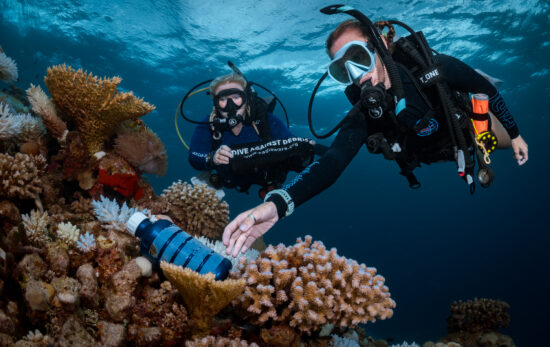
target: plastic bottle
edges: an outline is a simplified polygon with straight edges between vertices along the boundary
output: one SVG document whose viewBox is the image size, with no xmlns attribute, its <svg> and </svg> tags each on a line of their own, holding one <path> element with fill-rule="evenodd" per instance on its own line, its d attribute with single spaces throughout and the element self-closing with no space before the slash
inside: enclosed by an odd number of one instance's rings
<svg viewBox="0 0 550 347">
<path fill-rule="evenodd" d="M 197 272 L 203 274 L 210 272 L 214 274 L 216 280 L 222 280 L 226 278 L 232 266 L 231 262 L 188 234 L 168 220 L 159 220 L 153 223 L 143 213 L 137 212 L 131 216 L 126 225 L 127 230 L 133 235 L 141 240 L 141 253 L 159 267 L 161 260 L 192 269 Z"/>
</svg>

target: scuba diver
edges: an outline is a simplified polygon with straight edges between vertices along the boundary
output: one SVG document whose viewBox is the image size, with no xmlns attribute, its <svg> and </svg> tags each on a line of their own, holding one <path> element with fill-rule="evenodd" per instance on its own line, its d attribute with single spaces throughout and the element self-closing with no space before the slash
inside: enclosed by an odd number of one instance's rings
<svg viewBox="0 0 550 347">
<path fill-rule="evenodd" d="M 280 219 L 291 214 L 295 208 L 332 185 L 365 143 L 369 152 L 383 154 L 386 159 L 395 160 L 412 189 L 421 186 L 412 172 L 415 167 L 441 161 L 455 161 L 458 175 L 468 184 L 471 194 L 475 189 L 475 177 L 483 187 L 489 187 L 493 176 L 489 155 L 496 148 L 512 147 L 518 164 L 522 165 L 528 160 L 528 148 L 501 95 L 488 80 L 458 59 L 435 52 L 430 48 L 421 32 L 415 32 L 403 23 L 395 21 L 379 22 L 377 27 L 362 13 L 348 6 L 333 5 L 320 10 L 326 14 L 346 13 L 356 18 L 342 23 L 327 37 L 326 48 L 331 60 L 327 71 L 319 81 L 313 92 L 308 113 L 311 130 L 315 136 L 325 138 L 339 130 L 331 146 L 322 157 L 312 163 L 281 189 L 268 192 L 263 204 L 240 214 L 224 229 L 223 240 L 227 253 L 235 257 L 240 252 L 244 253 L 256 239 L 264 234 Z M 317 89 L 327 75 L 347 86 L 346 95 L 353 105 L 346 117 L 331 131 L 323 135 L 316 134 L 311 121 L 311 106 Z M 404 27 L 411 34 L 392 43 L 393 23 Z M 389 32 L 386 38 L 380 29 L 389 26 Z M 476 157 L 479 169 L 476 177 L 474 173 Z"/>
<path fill-rule="evenodd" d="M 209 91 L 213 101 L 213 111 L 196 127 L 191 140 L 188 160 L 195 170 L 209 171 L 208 183 L 215 188 L 234 188 L 241 192 L 247 192 L 252 184 L 260 185 L 259 195 L 262 200 L 267 192 L 281 187 L 289 171 L 299 172 L 314 160 L 314 142 L 310 139 L 295 137 L 284 123 L 272 114 L 277 100 L 275 96 L 268 102 L 258 96 L 252 89 L 252 82 L 247 81 L 241 72 L 229 62 L 234 71 L 230 74 L 218 77 L 210 82 Z"/>
</svg>

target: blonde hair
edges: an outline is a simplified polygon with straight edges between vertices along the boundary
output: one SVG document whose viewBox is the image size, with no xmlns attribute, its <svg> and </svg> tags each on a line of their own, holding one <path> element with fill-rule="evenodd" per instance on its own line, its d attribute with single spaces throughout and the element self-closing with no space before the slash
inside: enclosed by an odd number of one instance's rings
<svg viewBox="0 0 550 347">
<path fill-rule="evenodd" d="M 220 85 L 228 83 L 233 82 L 240 84 L 243 88 L 243 90 L 246 89 L 247 83 L 245 79 L 242 75 L 235 73 L 234 73 L 226 75 L 220 76 L 214 79 L 210 84 L 210 92 L 212 96 L 214 95 L 216 90 Z"/>
</svg>

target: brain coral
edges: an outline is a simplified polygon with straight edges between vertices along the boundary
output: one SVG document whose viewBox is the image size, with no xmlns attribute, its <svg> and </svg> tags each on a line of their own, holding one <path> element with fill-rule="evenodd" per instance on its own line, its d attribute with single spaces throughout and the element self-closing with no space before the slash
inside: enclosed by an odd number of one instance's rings
<svg viewBox="0 0 550 347">
<path fill-rule="evenodd" d="M 295 245 L 288 247 L 280 244 L 276 247 L 270 246 L 255 260 L 250 262 L 242 261 L 238 270 L 231 275 L 237 278 L 244 277 L 248 282 L 243 295 L 233 303 L 245 310 L 244 314 L 255 324 L 261 325 L 270 322 L 285 322 L 303 332 L 310 333 L 321 328 L 323 324 L 329 323 L 341 326 L 352 326 L 369 321 L 373 322 L 377 319 L 386 319 L 392 316 L 395 303 L 391 298 L 383 276 L 377 275 L 375 269 L 337 255 L 336 249 L 327 250 L 321 241 L 312 242 L 311 236 L 306 236 L 304 241 L 298 238 Z"/>
</svg>

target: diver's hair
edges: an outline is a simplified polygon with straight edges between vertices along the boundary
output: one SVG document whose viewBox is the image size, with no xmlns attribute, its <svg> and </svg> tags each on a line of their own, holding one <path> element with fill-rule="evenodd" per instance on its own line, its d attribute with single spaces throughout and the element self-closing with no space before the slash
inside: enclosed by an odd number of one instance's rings
<svg viewBox="0 0 550 347">
<path fill-rule="evenodd" d="M 231 73 L 231 74 L 220 76 L 214 79 L 210 84 L 210 91 L 212 96 L 214 95 L 216 90 L 220 85 L 228 83 L 233 82 L 240 84 L 243 88 L 243 90 L 246 89 L 247 83 L 246 79 L 240 74 L 235 73 Z"/>
<path fill-rule="evenodd" d="M 364 25 L 359 22 L 358 20 L 354 19 L 349 19 L 339 24 L 329 35 L 326 41 L 326 50 L 328 55 L 332 58 L 330 50 L 335 40 L 339 38 L 343 33 L 349 30 L 356 30 L 360 32 L 365 38 L 368 38 L 368 32 Z"/>
</svg>

